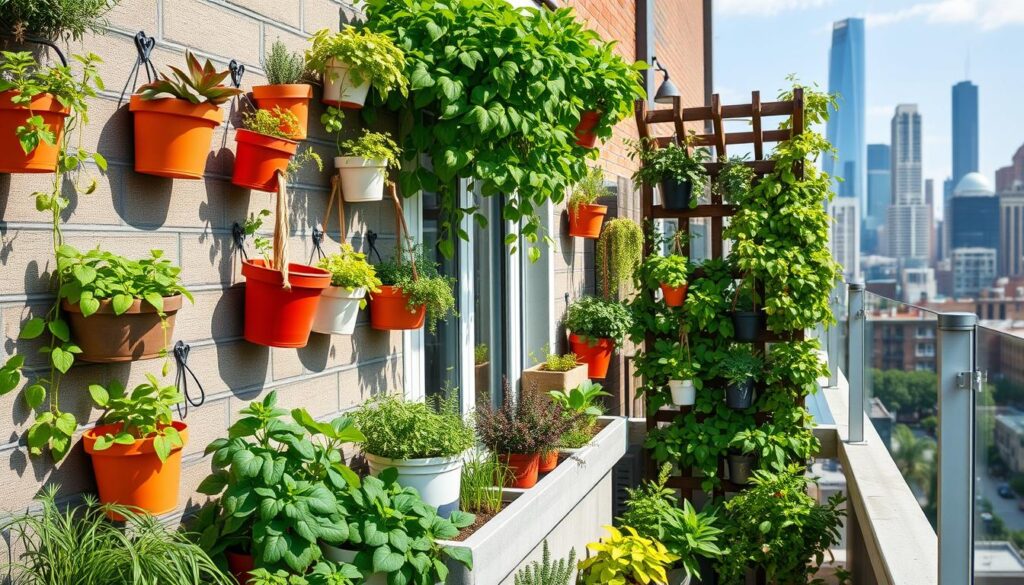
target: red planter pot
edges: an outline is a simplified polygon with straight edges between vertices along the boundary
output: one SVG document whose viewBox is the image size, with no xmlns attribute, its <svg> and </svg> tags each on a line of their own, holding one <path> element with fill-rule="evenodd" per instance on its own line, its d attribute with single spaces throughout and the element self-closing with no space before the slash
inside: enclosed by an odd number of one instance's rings
<svg viewBox="0 0 1024 585">
<path fill-rule="evenodd" d="M 289 161 L 296 151 L 298 143 L 294 141 L 268 136 L 240 128 L 236 134 L 237 149 L 232 180 L 232 184 L 252 189 L 271 192 L 278 189 L 277 173 L 286 171 Z"/>
<path fill-rule="evenodd" d="M 608 210 L 607 206 L 592 204 L 585 204 L 577 207 L 568 209 L 569 231 L 569 236 L 591 239 L 597 239 L 600 235 L 603 222 Z"/>
<path fill-rule="evenodd" d="M 411 311 L 408 307 L 408 297 L 397 287 L 385 285 L 380 287 L 380 291 L 372 294 L 369 304 L 371 323 L 371 327 L 378 330 L 415 330 L 424 326 L 426 308 L 421 305 L 416 311 Z"/>
<path fill-rule="evenodd" d="M 250 554 L 227 551 L 225 554 L 230 572 L 237 582 L 241 585 L 247 584 L 251 577 L 250 572 L 255 569 L 254 557 Z"/>
<path fill-rule="evenodd" d="M 538 471 L 541 473 L 548 473 L 554 470 L 558 464 L 558 450 L 553 450 L 540 454 Z"/>
<path fill-rule="evenodd" d="M 612 353 L 615 347 L 613 342 L 608 338 L 590 339 L 585 339 L 572 333 L 569 338 L 572 352 L 576 354 L 580 362 L 588 364 L 588 377 L 592 379 L 604 379 L 607 375 Z"/>
<path fill-rule="evenodd" d="M 307 344 L 313 321 L 322 293 L 330 284 L 331 276 L 328 271 L 296 263 L 289 264 L 290 289 L 284 288 L 281 273 L 266 267 L 263 259 L 243 261 L 242 273 L 247 279 L 245 295 L 245 319 L 244 336 L 246 340 L 259 345 L 294 348 L 303 347 Z"/>
<path fill-rule="evenodd" d="M 662 283 L 659 284 L 666 305 L 672 307 L 679 307 L 683 306 L 688 288 L 688 283 L 677 287 L 673 287 Z"/>
<path fill-rule="evenodd" d="M 575 130 L 577 140 L 576 144 L 585 148 L 594 148 L 597 141 L 596 128 L 599 124 L 604 114 L 596 111 L 586 111 L 581 115 L 581 119 Z"/>
<path fill-rule="evenodd" d="M 145 100 L 139 95 L 132 95 L 128 109 L 134 114 L 135 172 L 171 178 L 199 179 L 203 177 L 211 146 L 214 130 L 222 122 L 223 113 L 218 107 L 208 103 L 194 104 L 184 99 L 164 98 Z"/>
<path fill-rule="evenodd" d="M 509 468 L 511 484 L 507 480 L 505 487 L 526 488 L 530 488 L 536 485 L 538 478 L 540 458 L 540 454 L 536 453 L 532 454 L 500 454 L 499 459 L 502 464 Z"/>
<path fill-rule="evenodd" d="M 50 94 L 39 94 L 31 100 L 28 108 L 10 101 L 20 92 L 12 91 L 0 92 L 0 173 L 43 173 L 54 172 L 57 165 L 59 146 L 63 138 L 65 119 L 71 111 Z M 32 152 L 25 154 L 16 133 L 17 127 L 25 125 L 27 119 L 33 115 L 41 116 L 55 136 L 55 146 L 41 141 Z"/>
<path fill-rule="evenodd" d="M 275 107 L 283 111 L 287 110 L 296 117 L 297 123 L 291 138 L 297 140 L 304 140 L 307 136 L 309 103 L 313 95 L 312 85 L 306 84 L 280 84 L 274 85 L 254 86 L 252 91 L 254 99 L 259 109 L 273 111 Z M 287 131 L 287 128 L 282 128 L 282 131 Z"/>
</svg>

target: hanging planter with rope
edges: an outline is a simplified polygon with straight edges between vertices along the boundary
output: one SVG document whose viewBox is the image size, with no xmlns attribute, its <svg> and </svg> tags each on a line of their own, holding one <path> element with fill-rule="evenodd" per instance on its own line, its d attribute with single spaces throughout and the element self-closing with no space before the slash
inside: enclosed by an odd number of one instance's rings
<svg viewBox="0 0 1024 585">
<path fill-rule="evenodd" d="M 423 327 L 427 308 L 425 304 L 410 306 L 411 294 L 398 286 L 390 285 L 382 285 L 379 292 L 372 296 L 370 303 L 371 327 L 380 330 L 415 330 Z M 396 226 L 398 235 L 398 245 L 395 256 L 395 263 L 400 267 L 404 261 L 403 257 L 408 250 L 409 256 L 408 260 L 413 282 L 418 281 L 419 277 L 414 246 L 409 235 L 402 208 L 395 185 L 389 182 L 388 190 L 395 207 Z"/>
</svg>

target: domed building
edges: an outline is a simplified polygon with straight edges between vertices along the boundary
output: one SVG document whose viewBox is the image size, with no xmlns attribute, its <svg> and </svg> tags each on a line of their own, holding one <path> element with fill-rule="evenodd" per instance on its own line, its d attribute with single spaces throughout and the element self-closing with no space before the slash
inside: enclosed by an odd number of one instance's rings
<svg viewBox="0 0 1024 585">
<path fill-rule="evenodd" d="M 955 187 L 953 193 L 954 197 L 986 197 L 995 195 L 995 190 L 989 180 L 983 174 L 976 172 L 972 172 L 965 175 Z"/>
<path fill-rule="evenodd" d="M 996 276 L 998 261 L 1000 214 L 999 200 L 990 181 L 981 173 L 973 172 L 965 175 L 956 186 L 949 204 L 947 220 L 949 227 L 950 247 L 954 276 L 954 294 L 959 297 L 976 297 L 980 291 L 990 286 Z"/>
</svg>

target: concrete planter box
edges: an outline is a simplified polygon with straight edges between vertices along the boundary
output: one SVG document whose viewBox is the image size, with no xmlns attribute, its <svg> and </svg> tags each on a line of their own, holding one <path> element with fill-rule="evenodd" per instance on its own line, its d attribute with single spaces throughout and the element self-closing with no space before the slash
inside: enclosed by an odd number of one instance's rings
<svg viewBox="0 0 1024 585">
<path fill-rule="evenodd" d="M 571 548 L 575 548 L 578 558 L 586 557 L 586 543 L 598 541 L 604 534 L 603 525 L 612 524 L 612 469 L 627 452 L 628 434 L 627 418 L 601 417 L 603 427 L 588 446 L 572 452 L 572 457 L 563 461 L 532 488 L 526 490 L 509 488 L 502 490 L 508 505 L 485 525 L 463 542 L 443 542 L 439 544 L 471 549 L 473 556 L 473 571 L 451 562 L 447 585 L 513 585 L 516 572 L 533 561 L 541 558 L 543 541 L 547 539 L 554 560 L 567 556 Z"/>
<path fill-rule="evenodd" d="M 541 369 L 545 364 L 538 364 L 530 368 L 523 370 L 521 377 L 521 387 L 524 392 L 530 392 L 544 394 L 552 390 L 564 390 L 575 388 L 588 379 L 588 365 L 583 364 L 565 372 L 557 372 Z"/>
</svg>

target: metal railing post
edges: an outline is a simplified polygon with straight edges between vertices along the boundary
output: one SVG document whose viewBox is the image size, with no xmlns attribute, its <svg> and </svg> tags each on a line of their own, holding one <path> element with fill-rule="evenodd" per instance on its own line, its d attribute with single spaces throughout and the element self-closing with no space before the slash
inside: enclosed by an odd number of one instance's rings
<svg viewBox="0 0 1024 585">
<path fill-rule="evenodd" d="M 828 387 L 835 388 L 838 384 L 838 375 L 840 359 L 839 352 L 840 327 L 841 319 L 839 298 L 841 283 L 836 283 L 834 288 L 830 297 L 832 312 L 836 319 L 836 323 L 826 331 L 826 352 L 828 356 L 829 374 L 829 378 Z"/>
<path fill-rule="evenodd" d="M 864 417 L 866 410 L 865 373 L 864 369 L 865 331 L 864 294 L 865 286 L 863 282 L 850 282 L 848 288 L 848 304 L 847 373 L 849 388 L 849 417 L 848 442 L 859 443 L 864 441 Z"/>
<path fill-rule="evenodd" d="M 939 585 L 961 585 L 973 582 L 973 561 L 974 456 L 975 410 L 974 391 L 977 386 L 974 365 L 976 315 L 971 313 L 943 313 L 938 315 L 937 355 L 938 391 L 938 424 L 937 473 L 938 497 L 937 528 L 939 547 Z"/>
</svg>

